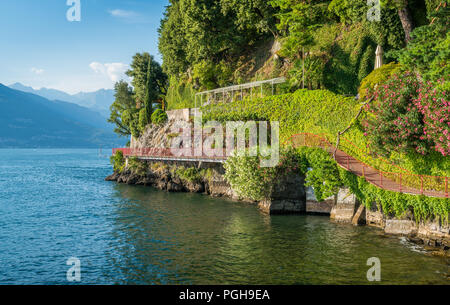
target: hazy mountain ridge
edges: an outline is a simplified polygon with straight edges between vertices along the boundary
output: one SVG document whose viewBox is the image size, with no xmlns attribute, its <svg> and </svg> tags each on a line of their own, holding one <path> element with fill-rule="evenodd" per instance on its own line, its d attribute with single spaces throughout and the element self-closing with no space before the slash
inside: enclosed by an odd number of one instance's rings
<svg viewBox="0 0 450 305">
<path fill-rule="evenodd" d="M 86 107 L 98 112 L 105 117 L 109 117 L 109 109 L 110 105 L 114 102 L 114 90 L 110 89 L 101 89 L 94 92 L 81 92 L 72 95 L 62 91 L 54 89 L 42 88 L 38 90 L 31 88 L 33 87 L 26 86 L 20 83 L 15 83 L 8 86 L 12 89 L 35 94 L 50 100 L 54 101 L 58 100 L 77 104 L 81 106 Z"/>
<path fill-rule="evenodd" d="M 0 84 L 0 106 L 2 110 L 0 114 L 0 147 L 21 147 L 25 148 L 50 147 L 64 148 L 69 147 L 103 147 L 122 146 L 126 140 L 117 136 L 112 132 L 113 126 L 107 123 L 105 118 L 96 112 L 84 107 L 66 102 L 49 100 L 37 95 L 12 89 Z"/>
</svg>

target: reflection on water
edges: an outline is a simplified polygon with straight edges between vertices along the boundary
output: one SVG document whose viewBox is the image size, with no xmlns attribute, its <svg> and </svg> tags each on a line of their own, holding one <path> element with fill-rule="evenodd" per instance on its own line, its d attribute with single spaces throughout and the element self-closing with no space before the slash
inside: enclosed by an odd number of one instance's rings
<svg viewBox="0 0 450 305">
<path fill-rule="evenodd" d="M 378 257 L 381 261 L 382 284 L 449 284 L 449 259 L 429 256 L 402 238 L 386 236 L 378 229 L 331 223 L 327 217 L 313 216 L 266 216 L 254 206 L 195 194 L 167 193 L 144 187 L 120 185 L 102 180 L 111 170 L 108 160 L 99 158 L 96 150 L 0 150 L 0 284 L 66 284 L 67 258 L 74 256 L 81 260 L 82 284 L 366 284 L 367 258 Z"/>
<path fill-rule="evenodd" d="M 123 185 L 115 185 L 115 189 L 122 203 L 116 207 L 117 216 L 114 228 L 114 244 L 128 244 L 119 255 L 127 260 L 119 264 L 124 283 L 171 284 L 327 284 L 366 284 L 367 258 L 379 256 L 382 266 L 382 283 L 415 284 L 439 283 L 448 284 L 449 261 L 445 259 L 427 256 L 414 250 L 411 245 L 403 239 L 385 236 L 377 229 L 330 223 L 327 217 L 311 216 L 269 216 L 262 214 L 253 206 L 200 195 L 165 193 L 148 188 Z"/>
</svg>

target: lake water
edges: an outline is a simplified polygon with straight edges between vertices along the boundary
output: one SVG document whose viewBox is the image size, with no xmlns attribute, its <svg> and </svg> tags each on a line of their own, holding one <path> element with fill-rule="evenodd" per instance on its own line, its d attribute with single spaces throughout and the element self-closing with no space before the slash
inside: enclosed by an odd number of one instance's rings
<svg viewBox="0 0 450 305">
<path fill-rule="evenodd" d="M 100 157 L 97 150 L 4 150 L 0 151 L 0 284 L 69 284 L 65 275 L 69 267 L 65 264 L 71 256 L 81 261 L 81 284 L 368 284 L 366 273 L 369 268 L 366 264 L 368 258 L 377 257 L 381 260 L 381 284 L 450 284 L 449 260 L 424 254 L 421 249 L 399 237 L 387 237 L 378 229 L 335 224 L 326 217 L 316 216 L 268 216 L 260 213 L 255 206 L 196 194 L 175 194 L 158 191 L 148 187 L 120 185 L 103 180 L 112 170 L 106 157 Z"/>
</svg>

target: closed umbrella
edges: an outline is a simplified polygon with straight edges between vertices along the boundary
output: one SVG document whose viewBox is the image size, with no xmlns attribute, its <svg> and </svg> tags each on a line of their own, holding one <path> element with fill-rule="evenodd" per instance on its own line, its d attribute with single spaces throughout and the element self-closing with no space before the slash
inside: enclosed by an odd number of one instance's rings
<svg viewBox="0 0 450 305">
<path fill-rule="evenodd" d="M 380 68 L 383 64 L 383 50 L 381 46 L 379 45 L 378 44 L 375 54 L 376 55 L 375 62 L 375 69 Z"/>
</svg>

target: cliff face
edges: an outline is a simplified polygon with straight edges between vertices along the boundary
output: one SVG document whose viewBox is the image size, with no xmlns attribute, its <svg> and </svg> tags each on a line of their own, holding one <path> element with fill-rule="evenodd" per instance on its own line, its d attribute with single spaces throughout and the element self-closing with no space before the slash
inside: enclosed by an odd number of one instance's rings
<svg viewBox="0 0 450 305">
<path fill-rule="evenodd" d="M 149 148 L 147 147 L 156 148 L 170 148 L 172 130 L 176 121 L 171 120 L 163 125 L 148 125 L 146 129 L 138 139 L 133 139 L 133 140 L 130 146 L 132 148 Z"/>
</svg>

